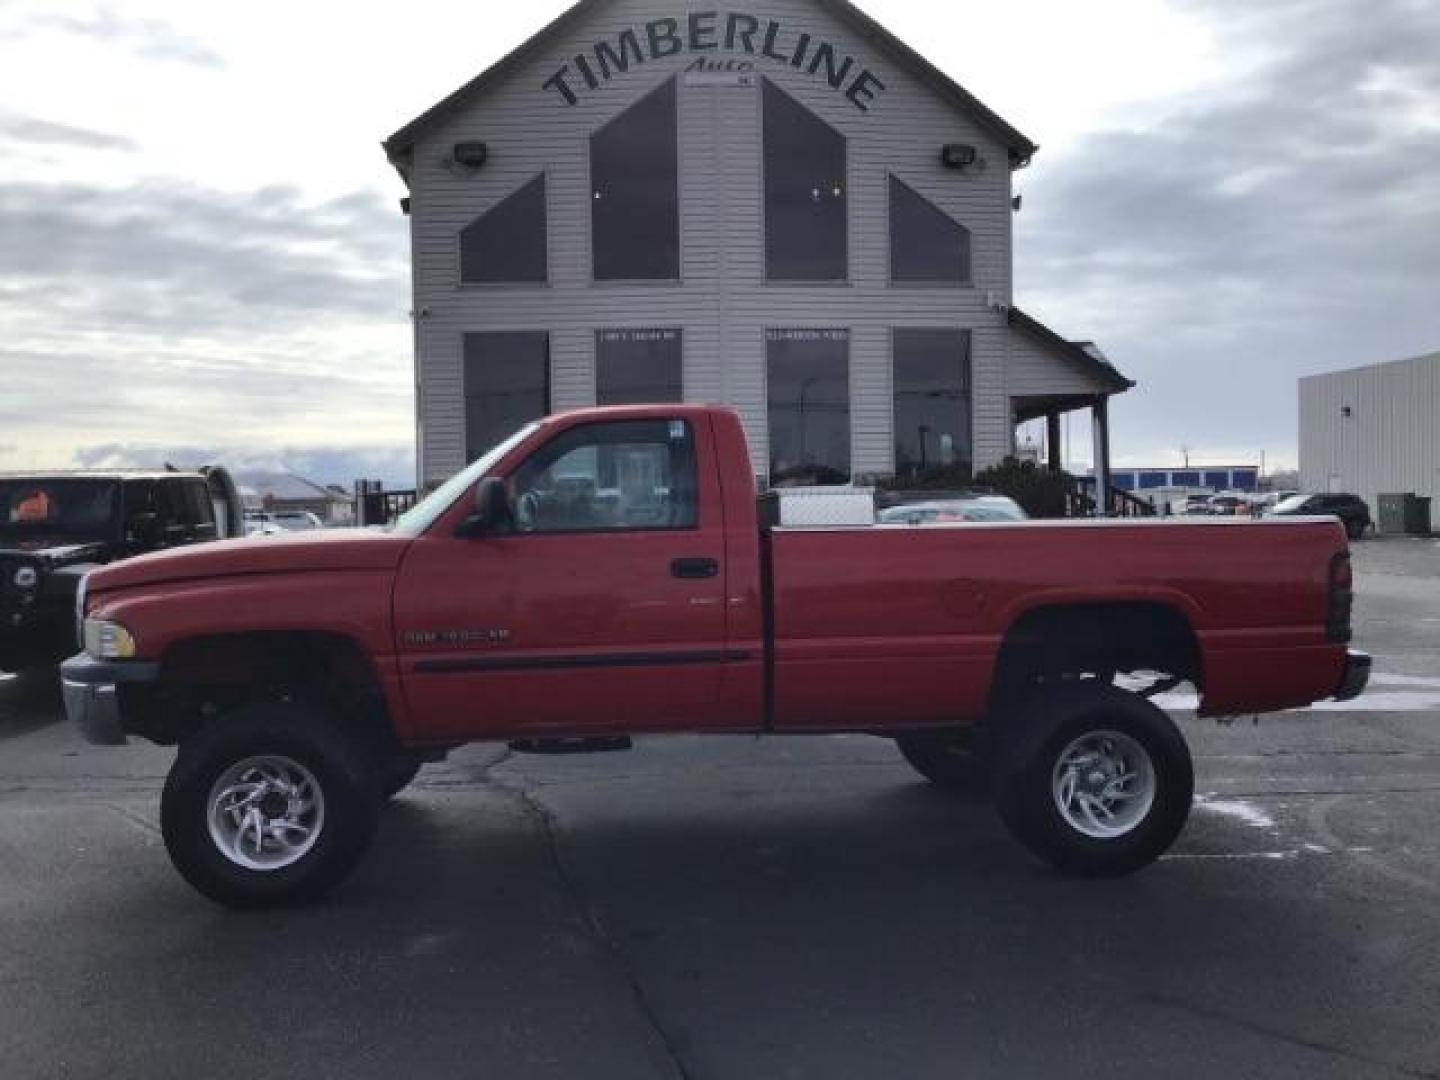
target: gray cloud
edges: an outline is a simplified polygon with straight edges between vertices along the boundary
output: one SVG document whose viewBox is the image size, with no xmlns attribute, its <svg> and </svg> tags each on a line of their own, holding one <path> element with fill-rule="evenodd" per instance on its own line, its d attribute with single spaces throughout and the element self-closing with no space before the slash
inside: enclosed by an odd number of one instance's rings
<svg viewBox="0 0 1440 1080">
<path fill-rule="evenodd" d="M 106 45 L 123 47 L 145 58 L 216 68 L 223 66 L 223 57 L 203 43 L 160 20 L 127 17 L 108 5 L 97 5 L 85 14 L 66 14 L 44 11 L 25 14 L 15 23 L 0 32 L 0 38 L 18 40 L 45 33 L 59 33 L 90 39 Z"/>
<path fill-rule="evenodd" d="M 121 136 L 13 113 L 0 113 L 0 141 L 49 146 L 65 146 L 82 149 L 134 151 L 138 146 L 131 140 Z"/>
<path fill-rule="evenodd" d="M 1440 308 L 1434 300 L 1440 269 L 1440 118 L 1432 111 L 1440 96 L 1440 17 L 1430 0 L 1268 0 L 1263 6 L 1237 0 L 1180 0 L 1218 27 L 1222 48 L 1262 42 L 1275 51 L 1268 62 L 1224 96 L 1194 103 L 1150 130 L 1108 132 L 1019 179 L 1031 195 L 1021 219 L 1018 293 L 1059 314 L 1066 332 L 1094 334 L 1141 387 L 1122 405 L 1120 434 L 1162 445 L 1202 437 L 1230 445 L 1294 445 L 1295 379 L 1301 372 L 1408 355 L 1440 343 Z"/>
<path fill-rule="evenodd" d="M 179 183 L 153 181 L 115 190 L 87 184 L 0 183 L 0 373 L 0 432 L 52 454 L 64 443 L 83 443 L 87 432 L 110 432 L 110 438 L 193 438 L 195 432 L 229 432 L 228 446 L 244 437 L 263 447 L 312 436 L 323 444 L 354 425 L 359 445 L 413 410 L 409 349 L 405 342 L 408 264 L 404 220 L 389 202 L 368 191 L 317 202 L 286 186 L 235 194 Z"/>
<path fill-rule="evenodd" d="M 408 269 L 403 218 L 376 194 L 362 192 L 325 202 L 308 203 L 291 187 L 271 187 L 244 194 L 223 193 L 172 182 L 153 181 L 116 190 L 81 184 L 0 183 L 0 289 L 21 299 L 21 308 L 72 328 L 166 332 L 252 332 L 262 316 L 271 326 L 296 324 L 339 313 L 364 321 L 402 319 Z"/>
</svg>

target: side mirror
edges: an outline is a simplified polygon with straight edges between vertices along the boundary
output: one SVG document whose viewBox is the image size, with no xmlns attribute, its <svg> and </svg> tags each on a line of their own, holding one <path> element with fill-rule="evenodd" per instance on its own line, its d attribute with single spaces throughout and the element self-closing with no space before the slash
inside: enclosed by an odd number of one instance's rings
<svg viewBox="0 0 1440 1080">
<path fill-rule="evenodd" d="M 513 529 L 514 518 L 506 485 L 502 478 L 488 477 L 481 481 L 476 490 L 473 513 L 465 520 L 461 533 L 466 536 L 479 536 L 506 533 Z"/>
</svg>

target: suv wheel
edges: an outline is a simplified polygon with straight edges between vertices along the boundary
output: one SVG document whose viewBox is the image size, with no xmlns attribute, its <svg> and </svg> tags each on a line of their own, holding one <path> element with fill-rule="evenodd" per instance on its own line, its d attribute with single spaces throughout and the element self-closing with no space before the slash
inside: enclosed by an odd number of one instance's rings
<svg viewBox="0 0 1440 1080">
<path fill-rule="evenodd" d="M 332 889 L 353 869 L 367 846 L 375 827 L 377 780 L 373 763 L 358 741 L 346 736 L 314 711 L 288 703 L 245 706 L 200 728 L 183 744 L 167 779 L 161 801 L 162 835 L 173 863 L 184 878 L 205 896 L 232 908 L 258 908 L 310 901 Z"/>
<path fill-rule="evenodd" d="M 1171 846 L 1187 821 L 1193 798 L 1193 768 L 1188 746 L 1167 714 L 1147 700 L 1109 686 L 1087 685 L 1053 688 L 1034 696 L 1016 713 L 997 776 L 997 809 L 1008 828 L 1025 846 L 1063 872 L 1088 876 L 1112 876 L 1130 873 L 1153 862 Z"/>
</svg>

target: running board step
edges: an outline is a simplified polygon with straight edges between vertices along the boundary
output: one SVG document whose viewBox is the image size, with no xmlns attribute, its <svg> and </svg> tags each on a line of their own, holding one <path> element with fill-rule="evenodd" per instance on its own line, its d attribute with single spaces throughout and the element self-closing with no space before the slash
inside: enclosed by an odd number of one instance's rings
<svg viewBox="0 0 1440 1080">
<path fill-rule="evenodd" d="M 633 742 L 629 736 L 574 738 L 545 738 L 514 740 L 508 743 L 510 749 L 517 753 L 545 755 L 565 755 L 627 751 L 633 749 Z"/>
</svg>

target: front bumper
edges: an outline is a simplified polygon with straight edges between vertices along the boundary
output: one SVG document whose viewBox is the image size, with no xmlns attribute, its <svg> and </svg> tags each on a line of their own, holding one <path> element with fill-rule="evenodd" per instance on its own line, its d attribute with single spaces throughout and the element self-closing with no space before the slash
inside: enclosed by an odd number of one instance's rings
<svg viewBox="0 0 1440 1080">
<path fill-rule="evenodd" d="M 60 670 L 64 706 L 68 719 L 77 726 L 86 741 L 98 745 L 115 746 L 126 744 L 127 738 L 121 711 L 119 689 L 120 685 L 141 685 L 153 683 L 159 678 L 159 663 L 132 661 L 104 661 L 82 653 L 63 662 Z"/>
<path fill-rule="evenodd" d="M 1343 702 L 1355 699 L 1364 691 L 1368 684 L 1372 667 L 1371 655 L 1351 649 L 1348 653 L 1340 686 L 1334 695 L 1334 700 Z"/>
</svg>

